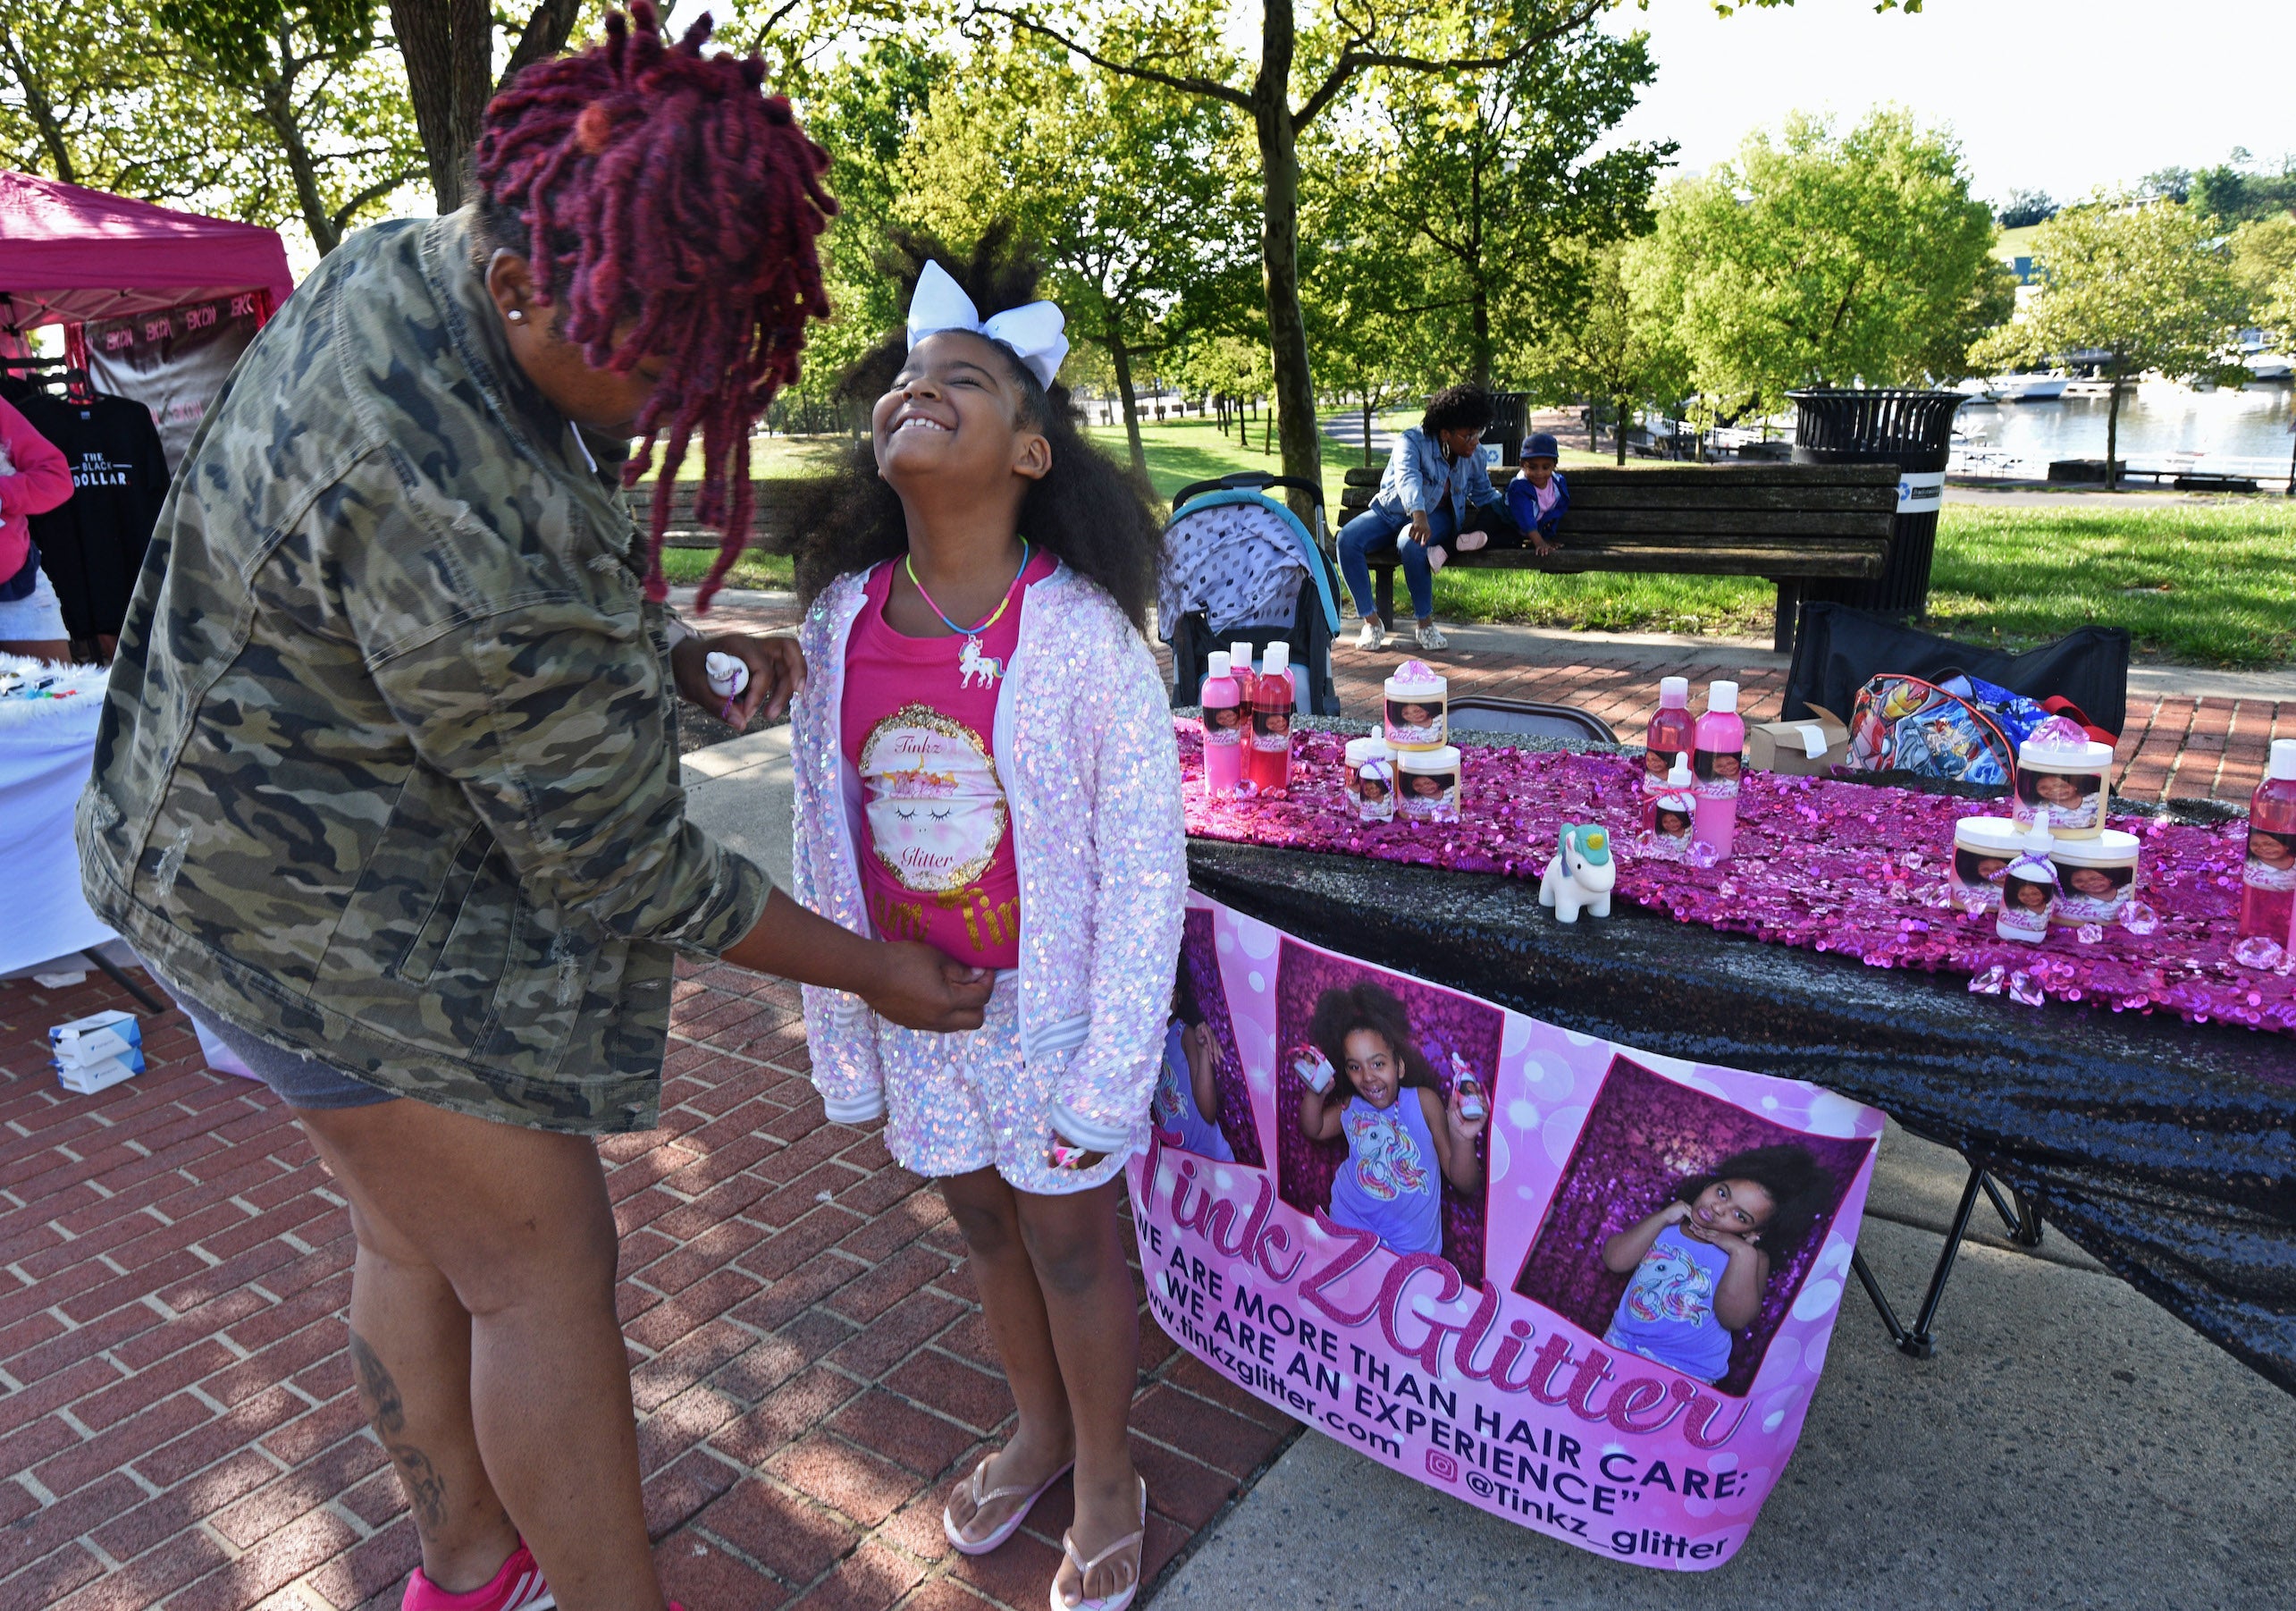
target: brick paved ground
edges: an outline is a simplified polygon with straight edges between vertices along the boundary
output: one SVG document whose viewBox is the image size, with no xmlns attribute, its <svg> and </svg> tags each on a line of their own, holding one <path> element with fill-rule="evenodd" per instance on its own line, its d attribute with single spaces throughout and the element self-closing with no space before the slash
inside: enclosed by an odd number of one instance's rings
<svg viewBox="0 0 2296 1611">
<path fill-rule="evenodd" d="M 1452 653 L 1426 656 L 1447 671 L 1453 698 L 1471 693 L 1577 704 L 1605 719 L 1627 742 L 1638 742 L 1656 704 L 1658 680 L 1664 675 L 1687 675 L 1696 686 L 1720 676 L 1741 682 L 1741 709 L 1750 721 L 1775 720 L 1779 716 L 1786 672 L 1723 647 L 1653 645 L 1627 658 L 1566 659 L 1549 656 Z M 2246 801 L 2261 777 L 2272 737 L 2296 738 L 2296 700 L 2132 696 L 2117 756 L 2124 768 L 2115 787 L 2132 800 L 2154 801 L 2171 796 Z M 1379 683 L 1407 652 L 1400 648 L 1374 655 L 1343 646 L 1334 651 L 1334 671 L 1344 709 L 1370 718 L 1381 700 Z M 721 605 L 711 617 L 727 628 L 769 629 L 795 625 L 791 610 Z"/>
<path fill-rule="evenodd" d="M 299 1133 L 262 1086 L 206 1071 L 181 1014 L 145 1019 L 149 1071 L 92 1099 L 63 1092 L 45 1063 L 46 1026 L 129 1000 L 99 977 L 65 991 L 0 983 L 0 1606 L 29 1611 L 392 1607 L 417 1551 L 396 1480 L 361 1420 L 343 1347 L 352 1244 L 345 1210 Z M 1031 1528 L 992 1557 L 969 1562 L 947 1550 L 938 1524 L 942 1497 L 1012 1413 L 938 1195 L 892 1163 L 874 1134 L 826 1123 L 812 1091 L 793 991 L 732 969 L 711 969 L 680 979 L 660 1130 L 603 1143 L 622 1236 L 620 1310 L 631 1351 L 649 1514 L 664 1584 L 694 1610 L 1041 1607 L 1069 1510 L 1064 1482 L 1038 1507 Z M 1296 1430 L 1176 1351 L 1146 1319 L 1135 1447 L 1154 1504 L 1145 1570 L 1156 1574 Z"/>
</svg>

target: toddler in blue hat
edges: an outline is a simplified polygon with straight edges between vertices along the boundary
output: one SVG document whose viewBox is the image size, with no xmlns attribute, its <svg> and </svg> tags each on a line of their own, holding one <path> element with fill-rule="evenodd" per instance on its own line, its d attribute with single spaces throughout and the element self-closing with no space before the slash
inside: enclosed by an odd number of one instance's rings
<svg viewBox="0 0 2296 1611">
<path fill-rule="evenodd" d="M 1566 477 L 1558 470 L 1559 445 L 1553 434 L 1542 432 L 1529 434 L 1522 445 L 1519 473 L 1505 490 L 1509 510 L 1527 544 L 1543 556 L 1555 551 L 1554 532 L 1570 506 Z M 1462 536 L 1459 545 L 1465 551 L 1471 537 Z"/>
</svg>

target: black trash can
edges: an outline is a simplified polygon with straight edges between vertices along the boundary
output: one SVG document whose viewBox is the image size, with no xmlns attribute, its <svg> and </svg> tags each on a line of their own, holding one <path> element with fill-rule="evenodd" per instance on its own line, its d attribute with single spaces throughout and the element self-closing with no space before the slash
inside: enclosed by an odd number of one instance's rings
<svg viewBox="0 0 2296 1611">
<path fill-rule="evenodd" d="M 1895 390 L 1813 390 L 1788 393 L 1797 405 L 1796 439 L 1792 456 L 1796 464 L 1891 464 L 1901 470 L 1898 508 L 1883 575 L 1871 581 L 1811 581 L 1804 596 L 1840 603 L 1879 614 L 1905 618 L 1924 614 L 1930 586 L 1944 473 L 1948 462 L 1954 417 L 1966 398 L 1958 392 Z"/>
</svg>

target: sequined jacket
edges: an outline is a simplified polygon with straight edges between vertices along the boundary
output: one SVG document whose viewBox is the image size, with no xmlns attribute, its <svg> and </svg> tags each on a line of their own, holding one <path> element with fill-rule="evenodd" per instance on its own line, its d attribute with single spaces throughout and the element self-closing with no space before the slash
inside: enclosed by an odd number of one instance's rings
<svg viewBox="0 0 2296 1611">
<path fill-rule="evenodd" d="M 998 689 L 992 741 L 995 764 L 1009 805 L 1021 889 L 1020 1038 L 1024 1064 L 1054 1066 L 1055 1120 L 1072 1141 L 1099 1151 L 1128 1151 L 1143 1139 L 1169 1014 L 1187 881 L 1179 763 L 1164 684 L 1147 645 L 1105 593 L 1064 566 L 1023 592 L 1017 645 Z M 800 628 L 810 682 L 794 706 L 795 898 L 857 933 L 872 932 L 860 876 L 862 786 L 840 741 L 846 639 L 863 603 L 862 576 L 848 575 L 824 590 Z M 809 986 L 803 992 L 813 1075 L 831 1119 L 860 1124 L 884 1111 L 884 1076 L 872 1015 L 858 997 Z"/>
<path fill-rule="evenodd" d="M 657 1114 L 674 950 L 712 956 L 749 931 L 769 892 L 761 870 L 715 844 L 684 817 L 662 612 L 645 602 L 618 472 L 625 444 L 585 439 L 523 379 L 475 266 L 465 216 L 369 228 L 329 256 L 257 338 L 208 412 L 163 508 L 120 639 L 77 833 L 86 898 L 179 992 L 212 1015 L 390 1091 L 490 1118 L 572 1132 L 649 1128 Z"/>
</svg>

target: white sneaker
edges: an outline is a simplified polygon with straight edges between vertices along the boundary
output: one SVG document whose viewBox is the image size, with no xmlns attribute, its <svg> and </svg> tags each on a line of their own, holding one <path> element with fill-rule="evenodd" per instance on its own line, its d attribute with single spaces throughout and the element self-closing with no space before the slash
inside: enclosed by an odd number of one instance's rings
<svg viewBox="0 0 2296 1611">
<path fill-rule="evenodd" d="M 1364 622 L 1354 645 L 1358 650 L 1376 652 L 1387 648 L 1391 637 L 1378 621 L 1367 618 Z"/>
<path fill-rule="evenodd" d="M 1484 547 L 1489 540 L 1488 534 L 1481 531 L 1470 531 L 1459 535 L 1456 539 L 1456 545 L 1461 552 L 1474 552 Z"/>
<path fill-rule="evenodd" d="M 1438 546 L 1429 546 L 1426 551 L 1426 559 L 1430 575 L 1440 571 L 1448 561 L 1448 553 L 1444 548 Z"/>
<path fill-rule="evenodd" d="M 1438 651 L 1449 648 L 1448 638 L 1431 622 L 1417 626 L 1416 629 L 1416 642 L 1422 650 Z"/>
</svg>

